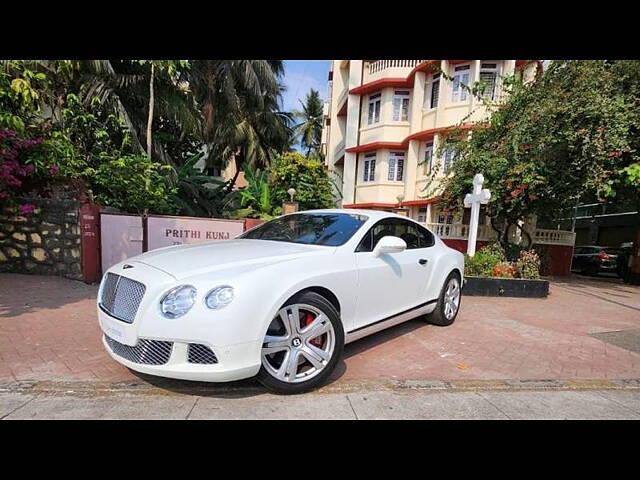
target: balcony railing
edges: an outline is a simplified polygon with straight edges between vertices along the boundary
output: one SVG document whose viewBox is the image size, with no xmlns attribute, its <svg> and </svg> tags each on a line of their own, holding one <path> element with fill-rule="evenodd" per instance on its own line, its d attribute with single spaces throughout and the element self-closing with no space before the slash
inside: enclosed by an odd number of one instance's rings
<svg viewBox="0 0 640 480">
<path fill-rule="evenodd" d="M 368 66 L 370 75 L 378 72 L 387 68 L 413 68 L 425 60 L 375 60 L 377 61 L 370 62 Z"/>
<path fill-rule="evenodd" d="M 423 224 L 430 230 L 441 238 L 462 239 L 468 239 L 469 231 L 469 225 L 459 224 L 429 223 Z M 477 240 L 486 241 L 495 240 L 497 236 L 495 231 L 490 226 L 484 225 L 479 225 L 478 230 Z"/>
<path fill-rule="evenodd" d="M 559 230 L 537 229 L 532 233 L 532 239 L 534 244 L 542 244 L 559 245 L 574 246 L 576 234 L 574 232 Z"/>
<path fill-rule="evenodd" d="M 531 237 L 534 244 L 542 244 L 572 246 L 575 244 L 575 232 L 556 230 L 536 229 L 531 233 Z M 469 225 L 460 224 L 424 223 L 427 228 L 440 237 L 444 239 L 460 239 L 464 240 L 468 239 L 469 233 Z M 482 241 L 492 241 L 497 239 L 497 233 L 489 225 L 479 225 L 478 230 L 477 240 Z"/>
</svg>

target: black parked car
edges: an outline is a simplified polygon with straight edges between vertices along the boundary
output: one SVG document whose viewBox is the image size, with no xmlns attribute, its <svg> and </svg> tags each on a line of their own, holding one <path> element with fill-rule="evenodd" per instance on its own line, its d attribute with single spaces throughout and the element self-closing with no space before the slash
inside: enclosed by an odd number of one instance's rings
<svg viewBox="0 0 640 480">
<path fill-rule="evenodd" d="M 574 249 L 572 264 L 572 270 L 576 270 L 587 275 L 595 275 L 601 272 L 619 273 L 618 256 L 621 252 L 618 248 L 598 246 L 579 246 Z"/>
</svg>

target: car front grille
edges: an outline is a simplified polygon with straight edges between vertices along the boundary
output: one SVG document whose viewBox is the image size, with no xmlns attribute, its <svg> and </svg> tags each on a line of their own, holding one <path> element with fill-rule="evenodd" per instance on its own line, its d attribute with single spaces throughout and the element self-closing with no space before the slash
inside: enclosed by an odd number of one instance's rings
<svg viewBox="0 0 640 480">
<path fill-rule="evenodd" d="M 188 346 L 188 362 L 194 364 L 214 364 L 218 363 L 217 357 L 211 349 L 205 345 L 200 344 L 190 343 Z"/>
<path fill-rule="evenodd" d="M 102 293 L 100 301 L 100 306 L 110 315 L 118 319 L 127 323 L 132 323 L 134 319 L 146 289 L 145 285 L 141 283 L 123 276 L 111 273 L 107 273 L 102 289 Z"/>
<path fill-rule="evenodd" d="M 125 359 L 135 363 L 150 365 L 163 365 L 167 363 L 171 355 L 173 346 L 173 342 L 169 341 L 163 341 L 144 339 L 139 339 L 135 346 L 131 346 L 123 344 L 113 339 L 105 334 L 105 340 L 114 354 Z"/>
</svg>

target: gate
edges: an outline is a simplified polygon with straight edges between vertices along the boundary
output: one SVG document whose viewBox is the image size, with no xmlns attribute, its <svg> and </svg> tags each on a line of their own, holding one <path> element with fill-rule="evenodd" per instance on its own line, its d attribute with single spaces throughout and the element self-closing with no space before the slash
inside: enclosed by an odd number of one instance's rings
<svg viewBox="0 0 640 480">
<path fill-rule="evenodd" d="M 245 230 L 245 221 L 221 219 L 174 216 L 151 215 L 147 216 L 122 214 L 101 213 L 101 247 L 102 273 L 113 265 L 144 252 L 168 246 L 213 241 L 221 241 L 235 238 Z"/>
</svg>

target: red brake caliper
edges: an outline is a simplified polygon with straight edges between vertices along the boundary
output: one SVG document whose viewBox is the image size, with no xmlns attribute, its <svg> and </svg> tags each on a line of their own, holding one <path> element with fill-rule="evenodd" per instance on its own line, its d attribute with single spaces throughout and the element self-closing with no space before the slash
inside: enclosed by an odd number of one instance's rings
<svg viewBox="0 0 640 480">
<path fill-rule="evenodd" d="M 305 324 L 305 326 L 307 326 L 311 324 L 315 318 L 315 316 L 311 313 L 307 313 L 304 320 Z M 311 340 L 310 343 L 315 346 L 320 347 L 322 346 L 322 341 L 321 337 L 318 337 Z"/>
</svg>

